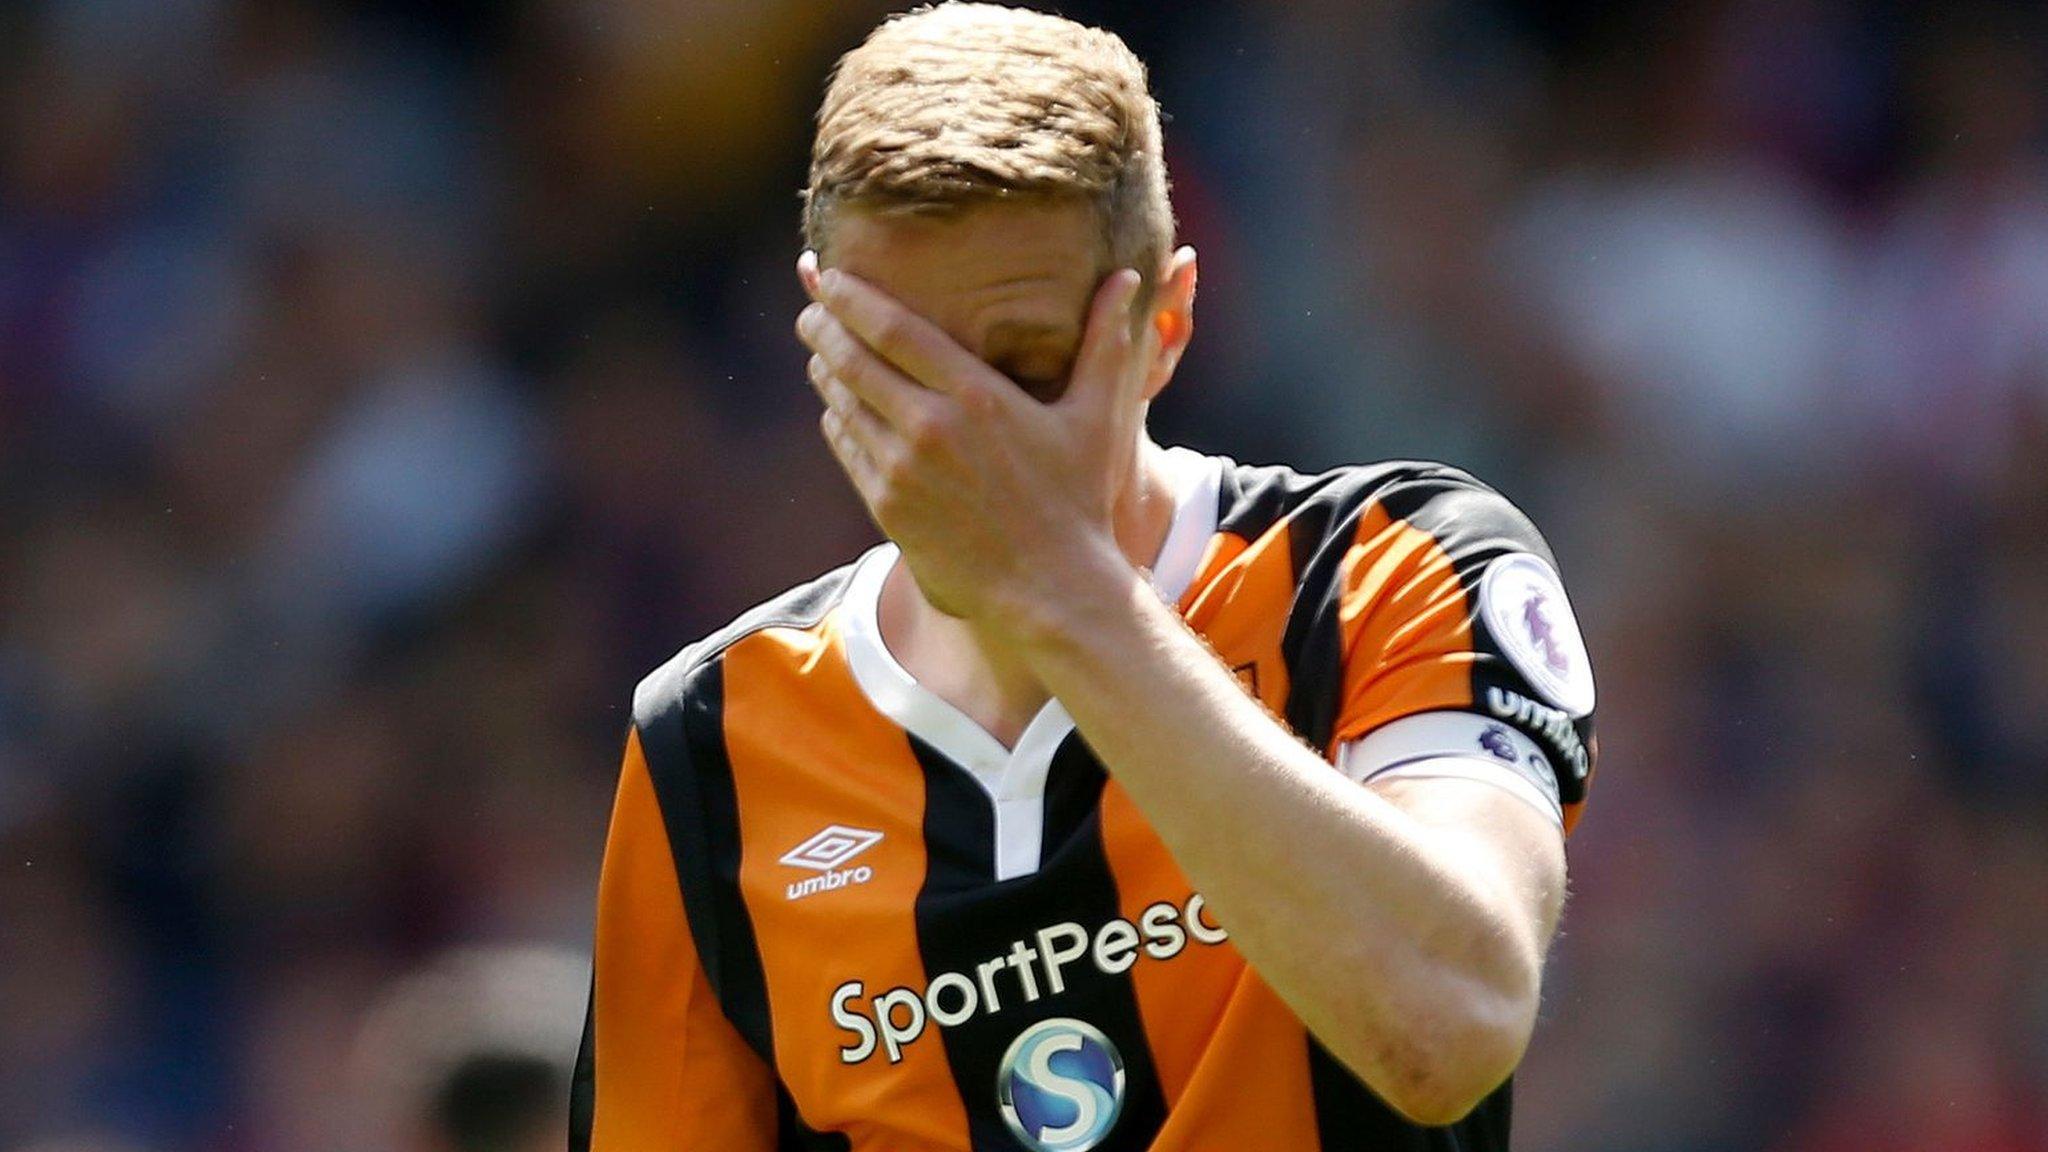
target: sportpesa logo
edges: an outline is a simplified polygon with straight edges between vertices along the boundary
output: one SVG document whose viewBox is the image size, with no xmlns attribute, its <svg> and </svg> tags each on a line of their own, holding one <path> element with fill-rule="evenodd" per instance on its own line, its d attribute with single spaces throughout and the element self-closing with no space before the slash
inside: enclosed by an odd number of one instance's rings
<svg viewBox="0 0 2048 1152">
<path fill-rule="evenodd" d="M 1024 1146 L 1037 1152 L 1085 1152 L 1100 1143 L 1115 1125 L 1125 1096 L 1125 1072 L 1122 1057 L 1108 1037 L 1088 1023 L 1068 1018 L 1051 1018 L 1030 1026 L 1013 1041 L 1000 1063 L 997 1087 L 998 1102 L 1005 1121 Z"/>
<path fill-rule="evenodd" d="M 1136 922 L 1122 918 L 1111 919 L 1092 932 L 1072 921 L 1055 923 L 1011 944 L 1010 948 L 965 970 L 935 974 L 922 990 L 898 986 L 870 996 L 863 980 L 848 980 L 833 989 L 829 1008 L 834 1024 L 852 1039 L 838 1050 L 842 1063 L 859 1064 L 880 1052 L 891 1065 L 902 1061 L 904 1047 L 922 1037 L 930 1024 L 952 1029 L 978 1016 L 1001 1013 L 1006 1004 L 1031 1003 L 1066 992 L 1067 969 L 1091 965 L 1100 974 L 1118 976 L 1131 968 L 1142 955 L 1159 961 L 1171 960 L 1193 944 L 1216 946 L 1228 940 L 1227 932 L 1205 916 L 1204 897 L 1193 892 L 1181 906 L 1163 900 L 1145 907 Z"/>
</svg>

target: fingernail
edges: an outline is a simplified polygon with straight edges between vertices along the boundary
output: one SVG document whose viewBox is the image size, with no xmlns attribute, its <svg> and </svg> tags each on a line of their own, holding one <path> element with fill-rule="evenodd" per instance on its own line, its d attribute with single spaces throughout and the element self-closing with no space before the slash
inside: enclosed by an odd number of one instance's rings
<svg viewBox="0 0 2048 1152">
<path fill-rule="evenodd" d="M 818 322 L 818 315 L 823 307 L 815 302 L 807 305 L 800 313 L 797 322 L 798 331 L 807 337 L 812 334 Z"/>
</svg>

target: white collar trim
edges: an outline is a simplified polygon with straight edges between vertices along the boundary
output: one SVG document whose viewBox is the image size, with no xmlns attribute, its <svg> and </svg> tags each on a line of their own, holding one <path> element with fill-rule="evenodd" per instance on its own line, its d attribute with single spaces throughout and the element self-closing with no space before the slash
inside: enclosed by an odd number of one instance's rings
<svg viewBox="0 0 2048 1152">
<path fill-rule="evenodd" d="M 996 878 L 1004 879 L 1037 871 L 1041 846 L 1043 790 L 1053 756 L 1075 725 L 1059 700 L 1050 700 L 1026 726 L 1014 749 L 1008 749 L 970 717 L 919 683 L 888 649 L 879 628 L 879 602 L 884 583 L 901 555 L 895 544 L 885 543 L 870 550 L 857 563 L 841 606 L 847 655 L 855 680 L 875 709 L 967 771 L 995 804 L 997 835 Z M 1163 454 L 1175 487 L 1176 505 L 1168 535 L 1152 568 L 1151 585 L 1168 604 L 1177 604 L 1192 583 L 1216 527 L 1222 460 L 1173 447 Z"/>
</svg>

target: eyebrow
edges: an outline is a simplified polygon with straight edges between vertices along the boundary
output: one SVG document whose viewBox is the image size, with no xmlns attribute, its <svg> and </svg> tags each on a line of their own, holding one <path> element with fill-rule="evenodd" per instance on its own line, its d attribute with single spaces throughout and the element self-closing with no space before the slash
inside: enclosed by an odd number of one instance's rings
<svg viewBox="0 0 2048 1152">
<path fill-rule="evenodd" d="M 1078 343 L 1081 334 L 1078 327 L 1071 324 L 1021 320 L 1003 320 L 992 325 L 983 336 L 982 342 L 989 359 L 993 359 L 996 353 L 1013 351 L 1041 341 L 1059 343 L 1063 345 Z"/>
</svg>

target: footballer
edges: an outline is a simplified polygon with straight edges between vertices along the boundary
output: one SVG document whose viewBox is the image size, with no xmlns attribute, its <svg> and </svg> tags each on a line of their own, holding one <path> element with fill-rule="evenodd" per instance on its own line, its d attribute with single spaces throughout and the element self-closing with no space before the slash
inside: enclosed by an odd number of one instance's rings
<svg viewBox="0 0 2048 1152">
<path fill-rule="evenodd" d="M 1369 463 L 1310 476 L 1156 445 L 1144 423 L 1192 337 L 1196 254 L 1175 246 L 1157 110 L 1142 65 L 1116 36 L 1037 12 L 954 2 L 888 20 L 838 63 L 818 115 L 797 275 L 812 301 L 797 319 L 828 445 L 889 541 L 685 649 L 638 686 L 600 885 L 592 1002 L 575 1090 L 573 1147 L 598 1151 L 827 1149 L 878 1152 L 1506 1149 L 1512 1075 L 1532 1034 L 1543 962 L 1565 895 L 1564 845 L 1590 779 L 1594 684 L 1551 551 L 1521 512 L 1463 471 L 1424 462 Z"/>
</svg>

